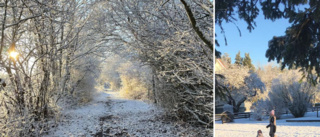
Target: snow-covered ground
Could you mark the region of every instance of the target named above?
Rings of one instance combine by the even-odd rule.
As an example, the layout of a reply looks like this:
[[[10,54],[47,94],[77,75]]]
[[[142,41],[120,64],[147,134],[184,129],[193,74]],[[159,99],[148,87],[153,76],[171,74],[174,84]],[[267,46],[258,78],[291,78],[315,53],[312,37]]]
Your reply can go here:
[[[76,137],[81,136],[96,136],[100,137],[105,136],[139,136],[161,137],[190,136],[198,136],[199,129],[195,128],[192,128],[185,123],[174,122],[161,118],[163,111],[159,110],[156,106],[141,101],[124,99],[120,98],[117,92],[107,91],[109,92],[98,92],[94,95],[94,99],[87,105],[62,111],[63,120],[60,123],[58,127],[52,129],[47,136],[67,137],[72,136]],[[210,131],[212,135],[212,130]]]
[[[99,124],[99,119],[97,118],[107,115],[108,109],[107,105],[108,100],[107,99],[110,95],[103,92],[100,92],[95,94],[94,97],[92,101],[86,105],[70,109],[71,108],[62,108],[62,115],[61,122],[57,128],[52,128],[48,136],[80,136],[86,136],[94,134],[100,127]]]
[[[291,115],[290,114],[286,115],[287,114],[283,115],[281,119],[277,120],[277,129],[276,133],[277,137],[320,137],[320,122],[286,122],[286,120],[320,120],[320,117],[316,118],[316,112],[309,112],[307,113],[306,113],[305,117],[299,118],[295,118]],[[247,119],[235,119],[235,122],[222,124],[221,121],[216,121],[215,126],[215,136],[218,137],[255,137],[257,134],[257,130],[261,129],[264,136],[267,137],[269,136],[269,127],[267,130],[266,126],[268,125],[268,121],[255,121]]]

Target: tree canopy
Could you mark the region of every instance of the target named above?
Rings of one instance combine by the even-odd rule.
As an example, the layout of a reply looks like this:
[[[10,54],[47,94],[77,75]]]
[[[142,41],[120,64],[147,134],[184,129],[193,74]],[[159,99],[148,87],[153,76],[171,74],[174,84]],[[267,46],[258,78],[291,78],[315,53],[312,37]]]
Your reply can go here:
[[[320,75],[320,54],[318,54],[320,50],[319,36],[320,28],[319,24],[320,18],[320,9],[318,8],[320,4],[318,0],[261,0],[258,2],[258,0],[230,0],[218,1],[215,1],[215,22],[221,29],[223,34],[224,32],[222,22],[233,23],[237,21],[236,16],[237,14],[240,20],[246,21],[248,30],[252,31],[256,25],[255,20],[259,13],[258,4],[260,4],[265,18],[274,21],[283,18],[288,19],[291,24],[287,29],[283,36],[270,38],[268,50],[266,52],[266,56],[269,61],[275,60],[279,63],[280,61],[282,70],[286,67],[290,69],[295,68],[301,68],[304,77],[313,82],[314,84],[318,82]],[[219,46],[217,39],[215,44]]]

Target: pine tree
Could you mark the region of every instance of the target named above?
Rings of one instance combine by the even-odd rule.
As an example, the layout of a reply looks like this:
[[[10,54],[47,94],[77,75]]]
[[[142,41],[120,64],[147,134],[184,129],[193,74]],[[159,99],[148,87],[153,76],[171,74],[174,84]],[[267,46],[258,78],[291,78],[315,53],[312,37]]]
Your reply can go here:
[[[254,70],[255,68],[253,64],[252,65],[252,61],[250,57],[249,53],[245,53],[245,59],[244,57],[242,64],[244,65],[242,66],[247,66],[249,69]]]
[[[240,50],[236,55],[235,60],[235,64],[241,66],[242,64],[242,59],[240,55]]]
[[[228,53],[224,53],[221,58],[221,59],[224,64],[225,66],[226,64],[226,68],[227,67],[231,65],[231,58],[230,58]]]

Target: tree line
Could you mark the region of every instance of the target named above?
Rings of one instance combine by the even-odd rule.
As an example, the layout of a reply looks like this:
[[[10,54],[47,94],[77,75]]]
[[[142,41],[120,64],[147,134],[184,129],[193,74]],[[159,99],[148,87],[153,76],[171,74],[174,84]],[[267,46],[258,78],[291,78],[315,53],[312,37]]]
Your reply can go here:
[[[116,0],[105,1],[93,0],[63,0],[59,1],[51,0],[47,1],[33,0],[28,1],[22,0],[4,0],[0,2],[1,18],[0,68],[3,73],[0,77],[6,80],[7,86],[2,90],[0,108],[1,108],[0,119],[1,133],[10,136],[39,136],[46,133],[47,129],[55,125],[59,120],[59,108],[65,104],[81,104],[89,101],[105,64],[101,65],[111,55],[119,55],[135,61],[151,70],[150,75],[154,84],[148,88],[153,95],[149,97],[168,111],[170,115],[196,125],[213,126],[213,43],[213,3],[208,0],[179,0],[171,1],[165,0],[155,1],[149,0],[145,1],[127,0],[120,1]],[[12,50],[19,52],[17,58],[10,58],[8,53]]]

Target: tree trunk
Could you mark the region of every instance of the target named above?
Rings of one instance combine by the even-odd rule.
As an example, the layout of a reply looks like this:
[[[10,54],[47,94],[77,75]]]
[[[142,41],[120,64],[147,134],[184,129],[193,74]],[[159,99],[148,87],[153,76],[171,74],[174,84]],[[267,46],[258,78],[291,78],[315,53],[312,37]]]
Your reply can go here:
[[[7,12],[7,6],[8,0],[5,0],[4,7],[5,5],[4,11],[4,15],[2,25],[1,38],[0,53],[0,62],[2,62],[2,52],[4,45],[4,35],[5,27]]]
[[[241,104],[245,102],[246,99],[247,101],[247,97],[244,97],[240,99],[234,107],[234,113],[238,113],[240,110],[240,108]]]
[[[154,103],[157,104],[156,92],[155,81],[155,75],[156,74],[152,75],[152,85],[153,89],[152,87],[153,90],[152,91],[153,93]]]

